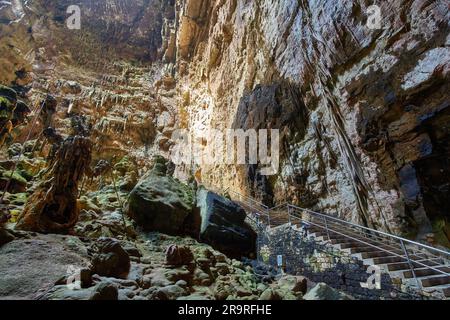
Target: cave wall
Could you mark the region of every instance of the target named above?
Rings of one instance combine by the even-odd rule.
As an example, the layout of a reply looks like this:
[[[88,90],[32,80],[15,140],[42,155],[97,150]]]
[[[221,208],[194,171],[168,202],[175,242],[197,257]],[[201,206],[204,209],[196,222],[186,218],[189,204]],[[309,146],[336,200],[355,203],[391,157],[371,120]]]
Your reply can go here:
[[[161,77],[161,66],[163,34],[162,29],[164,19],[173,18],[175,1],[165,0],[107,0],[96,1],[40,0],[26,1],[18,0],[0,4],[0,84],[13,87],[32,109],[37,110],[48,93],[56,100],[57,106],[52,118],[52,125],[59,134],[67,135],[70,131],[70,115],[79,114],[86,116],[92,126],[93,152],[93,161],[106,160],[117,163],[126,156],[139,163],[142,173],[150,167],[154,144],[159,145],[164,138],[161,131],[169,129],[174,117],[168,113],[175,103],[156,95],[153,84]],[[37,121],[36,125],[31,125],[32,116],[23,127],[16,128],[8,141],[23,142],[29,136],[30,140],[42,138],[43,123]],[[72,29],[67,28],[66,19],[71,15],[65,11],[71,5],[79,5],[81,12],[81,29]]]
[[[181,177],[194,173],[202,183],[218,189],[231,188],[273,203],[289,202],[337,215],[348,220],[391,232],[422,238],[434,230],[434,241],[448,242],[448,201],[449,191],[448,106],[450,41],[448,5],[441,1],[388,1],[380,3],[382,21],[380,30],[367,28],[367,10],[373,1],[351,1],[265,0],[259,1],[227,0],[215,1],[187,0],[177,2],[176,19],[166,24],[172,36],[167,40],[167,68],[176,75],[180,114],[179,125],[197,133],[209,126],[220,129],[264,123],[268,126],[278,123],[287,130],[283,138],[282,162],[278,175],[262,179],[253,173],[254,181],[249,181],[248,173],[256,169],[246,166],[210,165],[194,166],[190,165],[178,166],[177,173]],[[285,82],[299,91],[300,99],[295,100],[297,117],[286,122],[281,118],[289,116],[289,112],[263,112],[267,107],[284,110],[293,100],[274,97],[270,90],[261,89],[275,86]],[[269,191],[270,199],[263,199],[259,190]]]
[[[382,24],[378,30],[367,27],[369,0],[336,1],[326,0],[143,0],[77,1],[82,9],[82,30],[68,30],[64,26],[65,10],[71,1],[34,0],[19,8],[6,4],[0,6],[0,62],[3,68],[0,74],[0,83],[30,90],[29,101],[49,87],[63,107],[56,121],[62,128],[67,107],[72,103],[77,111],[92,115],[101,134],[99,145],[116,143],[109,152],[133,153],[139,147],[144,162],[148,150],[168,156],[175,142],[170,138],[175,129],[184,128],[195,134],[208,134],[208,128],[223,130],[230,128],[278,128],[281,133],[281,163],[277,175],[261,176],[261,165],[198,165],[190,163],[177,166],[176,175],[187,181],[193,174],[199,182],[215,190],[233,189],[257,198],[271,205],[287,201],[305,207],[325,212],[379,229],[449,245],[449,105],[449,76],[450,46],[448,5],[443,1],[405,0],[380,2]],[[81,85],[81,93],[65,92],[63,87],[72,79]],[[129,125],[128,116],[138,117]],[[130,65],[143,66],[134,71]]]

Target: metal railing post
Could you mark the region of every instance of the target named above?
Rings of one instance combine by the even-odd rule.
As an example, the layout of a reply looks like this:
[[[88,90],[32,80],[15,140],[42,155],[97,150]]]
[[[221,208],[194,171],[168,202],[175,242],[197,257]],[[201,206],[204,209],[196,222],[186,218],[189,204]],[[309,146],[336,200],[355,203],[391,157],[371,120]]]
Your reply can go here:
[[[277,214],[281,220],[280,223],[284,223],[284,214],[288,214],[288,221],[291,225],[293,220],[308,221],[308,224],[320,228],[322,232],[324,228],[328,237],[328,241],[331,241],[330,233],[349,239],[392,255],[406,260],[411,271],[412,275],[417,284],[419,290],[423,290],[423,286],[421,282],[417,277],[415,268],[424,268],[443,275],[450,276],[450,272],[446,272],[450,256],[450,252],[427,245],[378,230],[346,221],[341,218],[335,217],[296,206],[288,203],[284,203],[271,208],[252,198],[230,190],[228,191],[233,194],[235,199],[239,199],[242,203],[246,211],[253,217],[253,212],[257,212],[256,216],[257,224],[263,222],[263,218],[258,215],[266,214],[267,218],[267,223],[270,229],[272,224],[277,225]],[[436,266],[427,264],[428,260],[442,258],[441,265]],[[275,211],[275,218],[273,221],[271,215]],[[401,248],[399,252],[398,241],[400,242]],[[338,228],[343,225],[342,229]],[[335,228],[336,223],[338,229]]]
[[[291,223],[291,209],[290,205],[286,206],[288,207],[288,219],[290,225]]]
[[[330,238],[330,235],[327,221],[326,216],[322,217],[324,218],[325,226],[327,234],[328,240],[328,241],[332,240]]]
[[[410,259],[410,258],[405,245],[403,241],[404,240],[400,240],[401,246],[407,260],[409,266],[412,273],[412,275],[416,282],[419,289],[421,290],[422,288],[422,286],[420,282],[417,278],[414,270],[414,266]]]

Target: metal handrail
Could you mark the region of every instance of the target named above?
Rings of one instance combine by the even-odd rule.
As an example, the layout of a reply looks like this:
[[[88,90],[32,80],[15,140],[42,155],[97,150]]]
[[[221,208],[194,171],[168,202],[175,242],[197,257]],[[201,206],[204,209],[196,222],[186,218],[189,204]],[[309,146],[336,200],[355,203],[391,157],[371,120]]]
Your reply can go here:
[[[268,210],[269,210],[269,207],[258,201],[248,196],[244,195],[241,194],[228,188],[224,191],[224,193],[229,192],[233,193],[241,197],[245,198],[250,201],[262,207],[263,209]]]
[[[426,268],[428,268],[442,274],[450,276],[450,273],[445,272],[422,263],[421,261],[427,260],[428,259],[416,260],[411,258],[406,255],[404,256],[394,252],[388,250],[360,239],[356,238],[330,228],[327,230],[345,237],[367,245],[369,246],[393,255],[403,259],[407,262],[409,263],[411,261],[414,263],[418,264]],[[327,228],[322,225],[309,221],[307,221],[307,223],[318,227],[323,229]],[[303,219],[294,215],[292,217],[301,221],[303,221]],[[414,268],[412,268],[413,272]]]
[[[337,231],[333,229],[328,226],[327,221],[330,217],[326,215],[320,214],[320,216],[324,218],[325,226],[315,223],[312,221],[307,221],[308,224],[313,225],[326,230],[328,238],[329,240],[330,238],[329,232],[332,232],[366,245],[370,246],[394,256],[398,257],[402,259],[407,263],[414,278],[416,282],[418,287],[421,288],[421,284],[417,278],[415,272],[416,265],[432,270],[438,273],[446,276],[450,276],[450,273],[446,272],[425,264],[421,261],[427,261],[433,260],[428,258],[418,260],[414,258],[411,258],[406,247],[404,243],[403,238],[395,236],[395,238],[400,240],[400,244],[404,254],[405,255],[401,255],[397,253],[378,246],[372,243],[356,238],[344,233]],[[287,211],[290,216],[289,221],[293,217],[301,221],[305,221],[300,217],[296,216],[297,215],[291,213],[293,208],[295,210],[305,211],[311,214],[312,210],[303,210],[295,206],[287,205],[291,209]],[[373,231],[368,228],[363,228],[366,229]],[[343,220],[337,219],[341,222]]]
[[[422,289],[421,283],[416,275],[415,270],[417,266],[425,268],[450,277],[450,273],[437,269],[440,267],[447,267],[450,256],[450,252],[394,235],[388,233],[363,226],[335,217],[303,208],[287,203],[280,204],[271,208],[247,196],[241,194],[228,188],[227,190],[236,195],[259,205],[262,209],[260,213],[268,217],[270,228],[270,220],[271,212],[278,211],[283,207],[287,207],[288,222],[291,224],[292,218],[300,220],[303,223],[312,225],[326,230],[328,238],[330,240],[330,232],[337,234],[387,253],[393,256],[403,259],[408,265],[413,277],[417,283],[417,286]],[[330,221],[336,224],[342,224],[353,229],[352,233],[358,234],[359,231],[364,240],[338,231],[333,228],[333,223],[330,227]],[[302,218],[297,216],[296,211],[304,212],[308,214],[312,217],[323,219],[323,224],[318,224],[313,221],[306,221]],[[422,262],[436,260],[441,259],[443,265],[431,266]],[[415,248],[407,248],[406,244],[417,247]],[[403,255],[396,252],[390,250],[402,251]],[[257,210],[254,206],[246,203],[250,207]],[[408,253],[408,249],[412,252],[412,256]],[[434,254],[431,252],[439,253],[439,255]],[[383,247],[376,244],[384,245]],[[399,244],[399,248],[395,244]],[[425,252],[420,249],[425,249]]]
[[[269,208],[269,211],[275,211],[273,210],[278,209],[289,205],[290,204],[286,202],[284,203],[283,203],[279,205],[275,206],[271,208]]]
[[[264,216],[267,216],[268,218],[268,214],[266,213],[261,213],[259,209],[260,208],[257,208],[253,206],[250,204],[244,204],[247,206],[256,211],[256,213],[260,214]]]
[[[387,243],[384,241],[381,240],[387,240],[376,236],[376,239],[370,237],[370,240],[372,242],[381,244],[385,246],[386,247],[392,248],[393,250],[397,250],[401,251],[402,249],[400,245],[400,247],[396,247],[394,244],[396,243],[390,243],[392,242]],[[351,233],[357,233],[357,231],[352,229],[350,229],[351,231]],[[369,238],[369,237],[366,236],[366,234],[362,234],[360,235],[366,238]],[[324,226],[327,227],[329,226]],[[439,256],[434,256],[437,257]],[[416,252],[415,254],[417,254]]]
[[[417,246],[438,252],[447,256],[450,258],[450,252],[449,252],[429,246],[421,243],[404,238],[377,230],[366,227],[349,222],[342,219],[316,212],[289,204],[287,205],[298,210],[305,211],[311,214],[317,215],[329,219],[355,227],[361,229],[379,234],[390,238],[395,239],[409,243]]]
[[[373,229],[350,222],[336,217],[313,211],[309,209],[303,208],[290,204],[286,202],[271,208],[261,203],[256,200],[249,197],[241,194],[229,188],[227,188],[225,192],[229,191],[237,195],[248,199],[251,201],[260,205],[265,209],[268,208],[266,214],[270,214],[270,212],[280,208],[286,206],[299,210],[307,212],[311,214],[323,217],[354,227],[382,235],[389,238],[398,240],[403,241],[408,243],[425,249],[434,251],[446,255],[450,259],[450,252],[446,251],[427,245],[411,240],[391,234],[381,231]]]

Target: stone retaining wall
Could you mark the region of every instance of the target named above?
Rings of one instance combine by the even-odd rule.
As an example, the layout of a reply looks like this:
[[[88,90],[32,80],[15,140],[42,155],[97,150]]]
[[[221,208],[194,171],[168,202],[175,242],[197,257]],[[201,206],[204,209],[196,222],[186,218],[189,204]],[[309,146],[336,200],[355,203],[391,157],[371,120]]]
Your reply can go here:
[[[402,283],[401,279],[392,278],[388,273],[381,272],[381,289],[372,289],[364,288],[360,283],[367,283],[372,274],[361,261],[330,245],[317,242],[313,238],[309,238],[306,234],[291,228],[287,224],[273,229],[268,229],[258,226],[258,260],[273,266],[278,266],[278,255],[282,255],[283,267],[286,273],[305,276],[315,283],[323,282],[358,299],[368,299],[372,300],[383,299],[422,299],[427,298],[417,293],[414,289]]]

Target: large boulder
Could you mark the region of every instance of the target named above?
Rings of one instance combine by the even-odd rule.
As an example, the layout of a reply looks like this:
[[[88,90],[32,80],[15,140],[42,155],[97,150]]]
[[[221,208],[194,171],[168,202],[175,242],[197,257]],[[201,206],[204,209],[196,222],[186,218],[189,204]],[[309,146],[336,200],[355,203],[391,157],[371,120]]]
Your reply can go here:
[[[105,281],[100,283],[95,287],[93,292],[89,299],[90,300],[102,301],[103,300],[109,301],[118,300],[118,290],[117,286],[113,283]]]
[[[15,240],[15,238],[13,234],[6,229],[4,229],[1,225],[4,221],[1,221],[1,219],[5,219],[9,217],[6,215],[0,217],[0,247],[7,243],[11,242],[11,241]],[[0,216],[2,213],[0,210],[0,212]]]
[[[324,283],[319,283],[307,293],[303,296],[304,301],[305,300],[351,300],[352,298],[346,294],[335,289],[331,287]]]
[[[0,299],[10,300],[23,299],[37,299],[71,270],[80,268],[81,269],[86,268],[89,264],[87,248],[78,238],[69,236],[51,235],[38,235],[29,239],[24,238],[15,240],[0,247]]]
[[[200,233],[199,237],[201,241],[208,243],[216,249],[225,253],[230,256],[239,258],[243,256],[250,256],[255,253],[256,243],[256,233],[249,225],[245,223],[246,213],[244,209],[234,202],[215,193],[202,188],[197,191],[197,205],[199,209],[201,220]]]
[[[182,233],[185,220],[192,211],[194,198],[192,189],[186,185],[166,174],[167,170],[165,160],[157,157],[155,167],[143,178],[138,183],[131,193],[128,201],[127,214],[140,226],[145,230],[150,231],[157,231],[168,234],[177,235]]]
[[[126,278],[130,270],[131,265],[129,256],[127,252],[123,249],[118,241],[114,239],[106,238],[100,238],[95,245],[97,252],[93,258],[92,263],[92,272],[101,276],[120,278]]]

